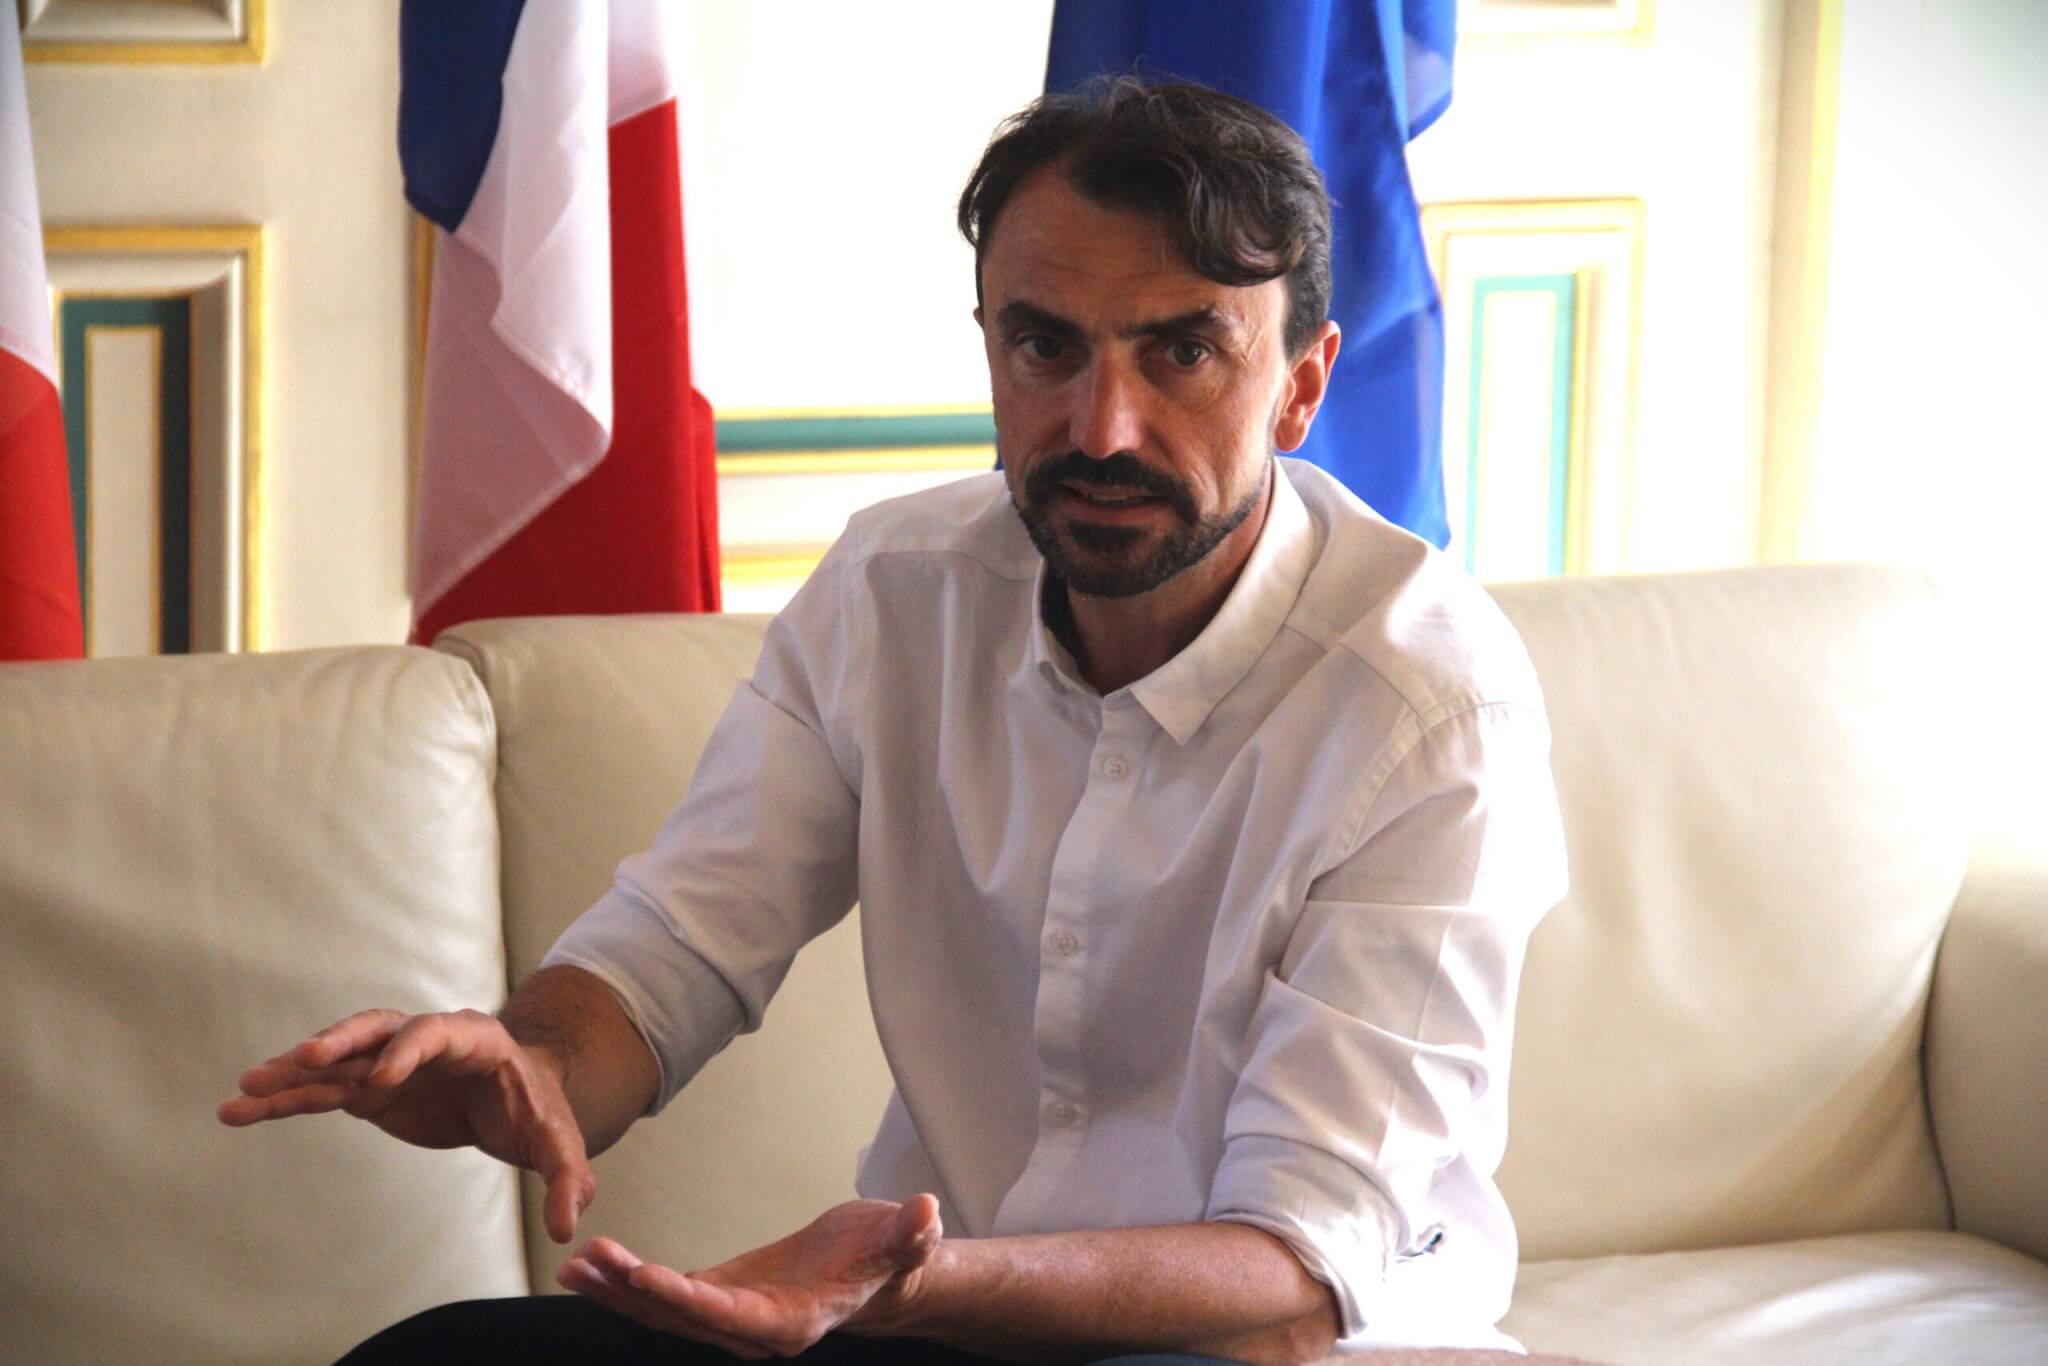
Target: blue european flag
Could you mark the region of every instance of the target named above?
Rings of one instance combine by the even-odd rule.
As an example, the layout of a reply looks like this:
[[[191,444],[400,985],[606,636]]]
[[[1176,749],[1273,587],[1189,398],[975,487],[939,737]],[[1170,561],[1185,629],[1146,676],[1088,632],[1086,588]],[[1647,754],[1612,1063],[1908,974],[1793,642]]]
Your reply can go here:
[[[1444,330],[1405,159],[1405,143],[1433,122],[1450,103],[1456,0],[1260,0],[1256,3],[1219,3],[1215,0],[1057,0],[1046,88],[1065,91],[1098,73],[1131,71],[1192,79],[1261,106],[1293,126],[1310,147],[1333,199],[1332,315],[1344,339],[1330,393],[1300,454],[1335,475],[1380,514],[1443,548],[1449,540],[1440,461]]]

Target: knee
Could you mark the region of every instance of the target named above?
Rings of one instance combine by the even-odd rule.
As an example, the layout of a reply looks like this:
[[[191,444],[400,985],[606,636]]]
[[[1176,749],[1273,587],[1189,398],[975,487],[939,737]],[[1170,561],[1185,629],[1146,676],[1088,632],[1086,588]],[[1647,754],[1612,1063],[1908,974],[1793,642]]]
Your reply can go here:
[[[383,1329],[351,1350],[341,1361],[348,1366],[376,1366],[380,1363],[398,1363],[445,1359],[462,1359],[493,1335],[488,1325],[495,1316],[492,1308],[501,1302],[487,1300],[455,1302],[431,1308]]]

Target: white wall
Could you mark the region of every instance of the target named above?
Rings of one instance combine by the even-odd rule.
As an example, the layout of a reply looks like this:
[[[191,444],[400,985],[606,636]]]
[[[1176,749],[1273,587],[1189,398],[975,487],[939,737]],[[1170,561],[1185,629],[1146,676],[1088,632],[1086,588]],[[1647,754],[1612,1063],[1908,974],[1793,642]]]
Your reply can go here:
[[[1873,558],[1918,565],[1935,573],[1958,612],[1966,651],[1953,672],[1959,727],[1989,720],[1996,729],[1973,745],[1983,758],[1977,796],[1994,808],[2048,819],[2039,773],[2048,760],[2048,713],[2036,701],[2048,676],[2048,422],[2042,397],[2048,376],[2048,64],[2048,6],[2034,0],[1853,0],[1845,7],[1833,246],[1813,501],[1802,548],[1810,558]]]
[[[1052,0],[1006,0],[999,4],[930,0],[851,5],[827,0],[790,0],[775,4],[699,3],[688,7],[692,52],[681,112],[695,372],[699,386],[718,409],[986,404],[989,382],[973,322],[972,254],[953,226],[956,198],[997,121],[1041,92]]]

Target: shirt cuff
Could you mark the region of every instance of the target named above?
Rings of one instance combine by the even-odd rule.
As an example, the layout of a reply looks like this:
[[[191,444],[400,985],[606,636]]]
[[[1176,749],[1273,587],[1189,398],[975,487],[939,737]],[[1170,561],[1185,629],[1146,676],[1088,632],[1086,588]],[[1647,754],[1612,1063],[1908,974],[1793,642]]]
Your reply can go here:
[[[1245,1223],[1281,1239],[1297,1256],[1310,1276],[1330,1287],[1336,1299],[1346,1339],[1362,1331],[1377,1312],[1390,1263],[1405,1236],[1400,1215],[1383,1193],[1351,1165],[1316,1147],[1271,1135],[1247,1134],[1230,1139],[1214,1179],[1206,1213],[1207,1219]]]
[[[596,975],[618,998],[630,1021],[654,1054],[661,1083],[648,1113],[658,1113],[697,1072],[738,1033],[745,1017],[742,1002],[724,978],[680,938],[671,920],[623,890],[616,887],[568,927],[540,963],[542,967],[570,965]]]

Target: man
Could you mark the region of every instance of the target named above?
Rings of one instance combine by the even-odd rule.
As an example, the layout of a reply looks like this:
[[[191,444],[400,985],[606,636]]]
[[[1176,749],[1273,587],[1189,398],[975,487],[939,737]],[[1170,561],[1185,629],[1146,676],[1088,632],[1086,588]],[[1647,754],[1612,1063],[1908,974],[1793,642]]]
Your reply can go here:
[[[448,1307],[365,1345],[396,1359],[500,1334],[536,1352],[690,1361],[805,1352],[810,1360],[1085,1360],[1147,1350],[1285,1362],[1378,1344],[1495,1346],[1517,1259],[1512,1224],[1491,1177],[1501,1153],[1514,988],[1528,931],[1563,891],[1562,848],[1539,691],[1520,642],[1478,587],[1311,468],[1275,459],[1308,433],[1339,350],[1328,304],[1328,201],[1300,139],[1261,111],[1211,91],[1127,80],[1038,102],[1000,129],[962,197],[1004,470],[861,513],[780,618],[653,850],[623,863],[615,889],[570,929],[500,1015],[364,1012],[248,1072],[221,1117],[235,1125],[340,1108],[421,1145],[473,1144],[546,1179],[546,1227],[565,1243],[595,1191],[587,1160],[668,1099],[735,1031],[756,1025],[793,954],[860,901],[875,1019],[898,1086],[848,1203],[781,1241],[695,1276],[645,1264],[607,1239],[592,1239],[560,1275],[583,1298]]]

